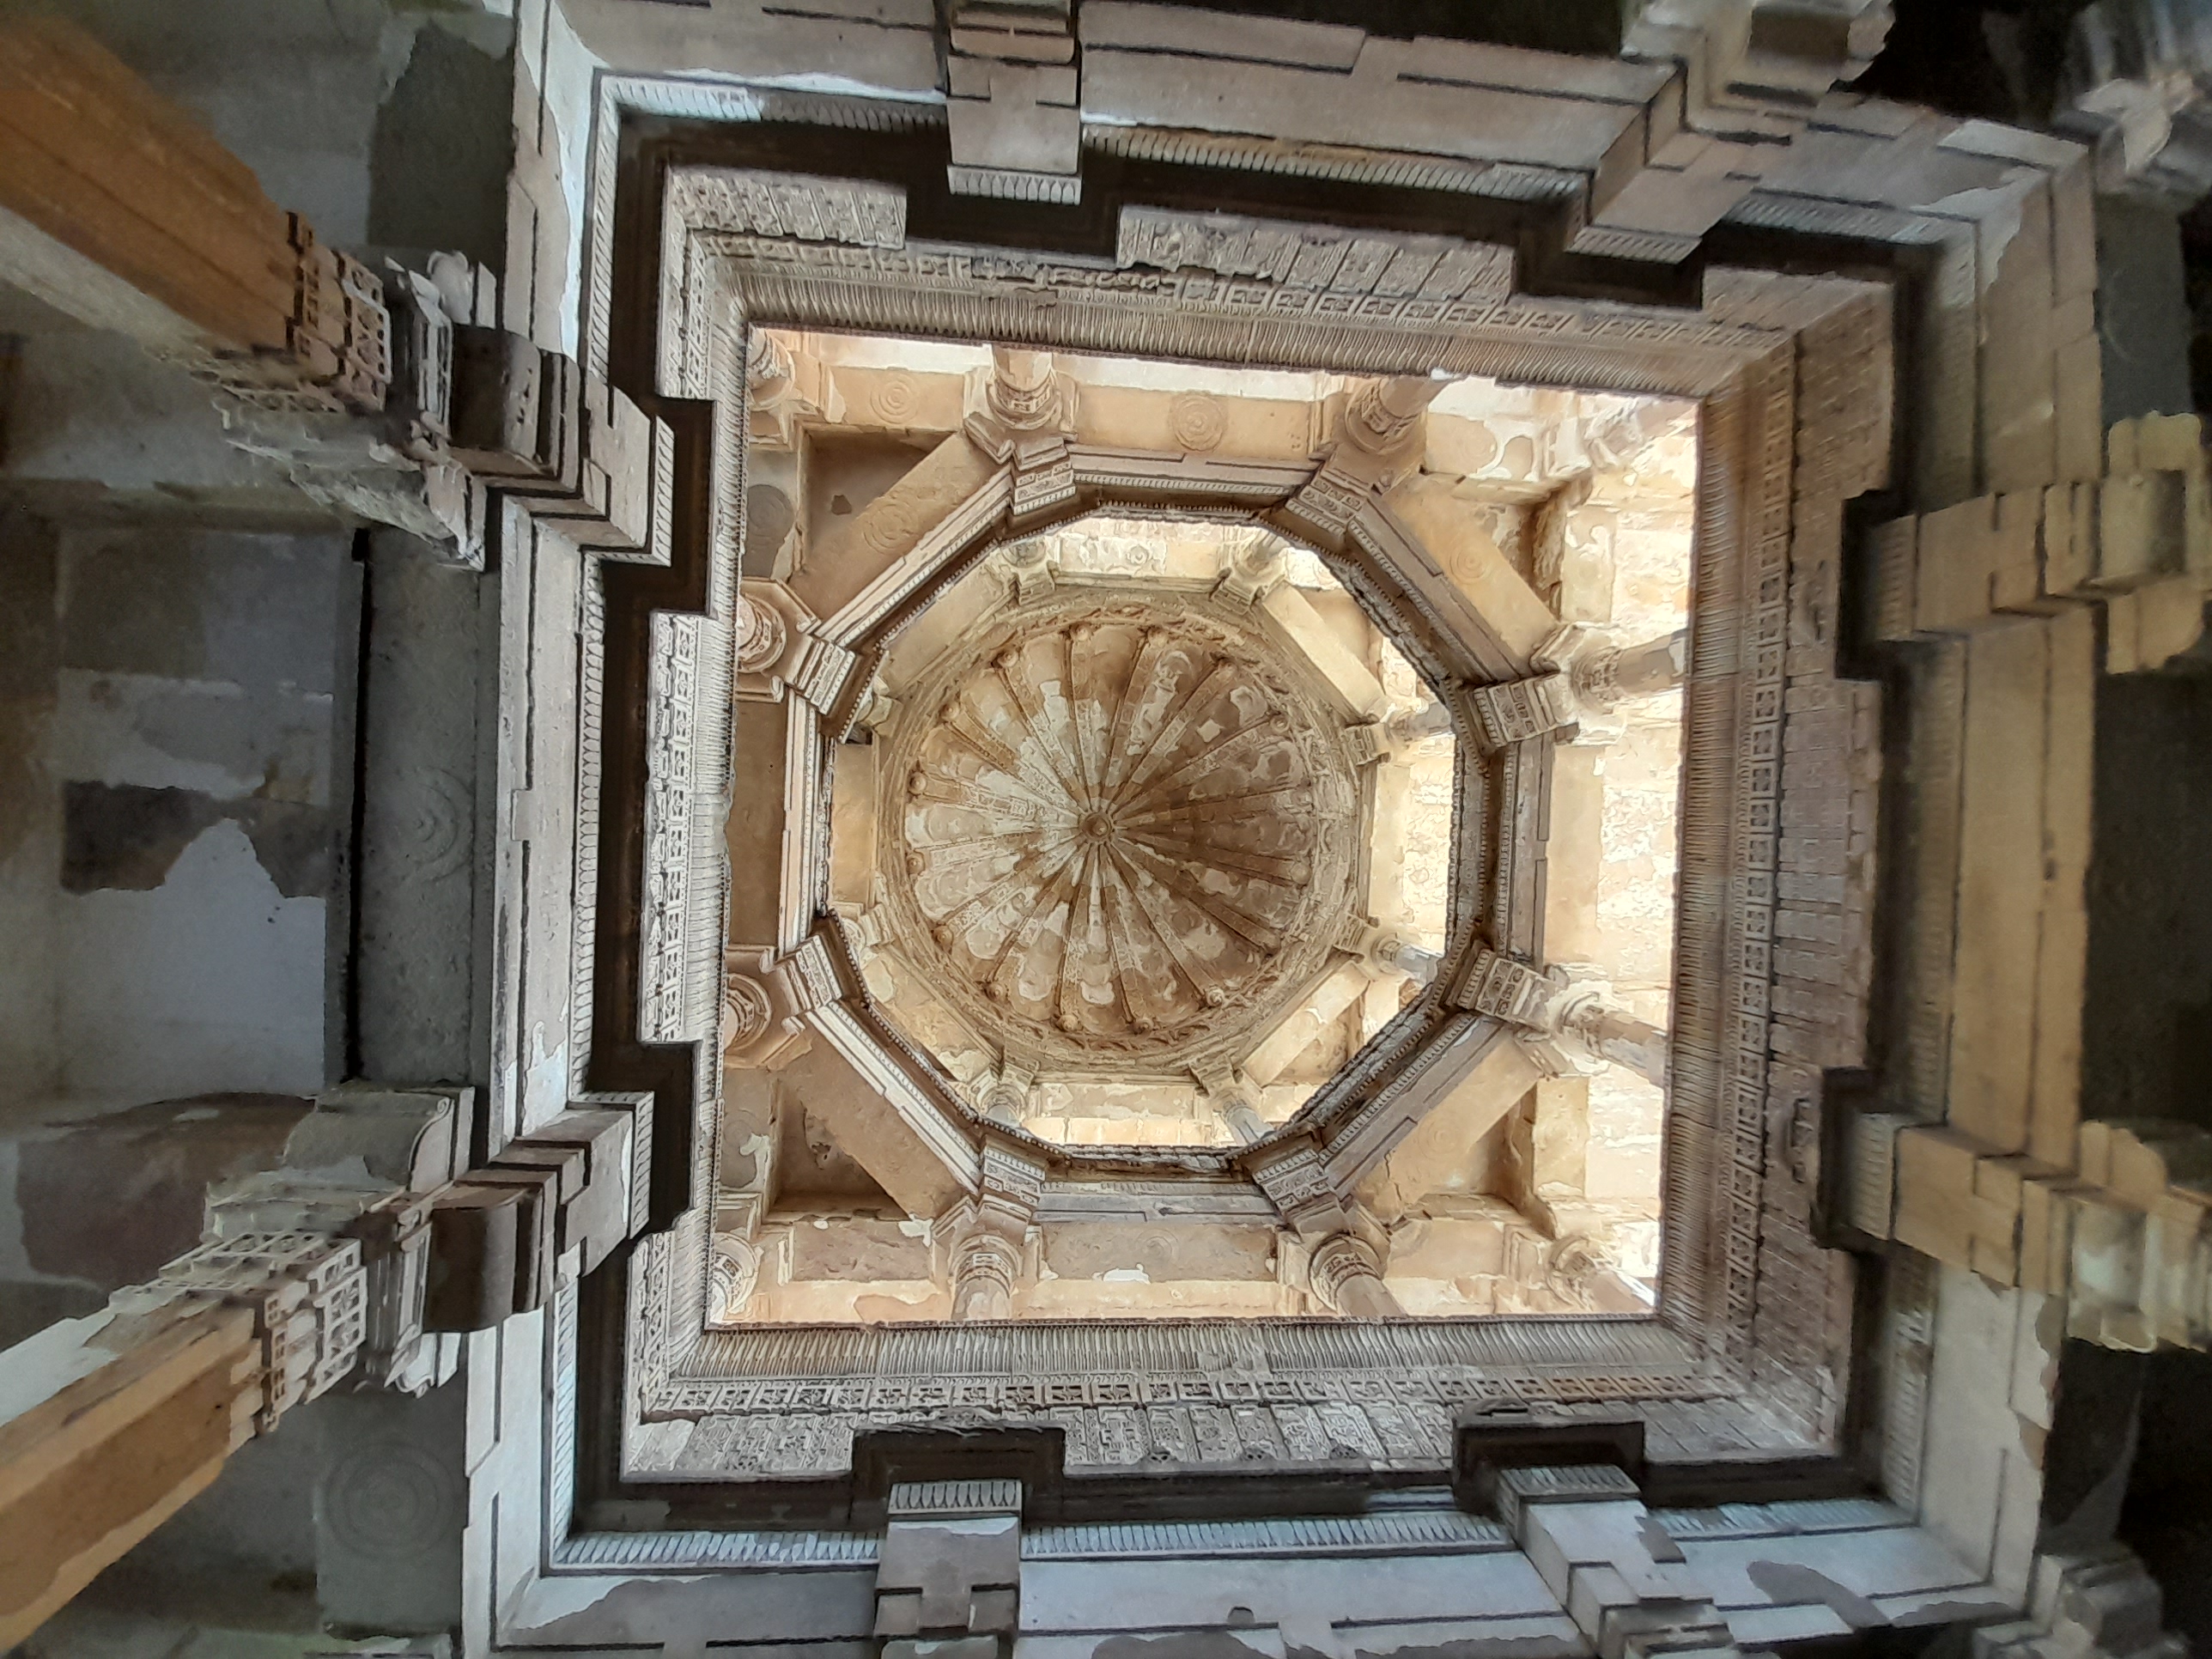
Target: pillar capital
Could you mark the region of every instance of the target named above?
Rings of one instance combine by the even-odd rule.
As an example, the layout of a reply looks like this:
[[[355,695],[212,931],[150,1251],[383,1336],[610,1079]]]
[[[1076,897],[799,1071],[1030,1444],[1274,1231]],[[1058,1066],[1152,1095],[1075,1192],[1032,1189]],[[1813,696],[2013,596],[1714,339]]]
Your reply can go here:
[[[1402,1316],[1403,1310],[1384,1282],[1382,1252],[1358,1231],[1346,1231],[1331,1234],[1315,1247],[1309,1259],[1309,1280],[1322,1303],[1347,1317],[1372,1318]]]
[[[1018,1245],[988,1229],[979,1227],[961,1238],[953,1249],[951,1267],[952,1318],[962,1321],[1010,1319],[1012,1316],[1012,1297],[1021,1273],[1022,1254]]]
[[[1223,571],[1215,586],[1215,595],[1233,605],[1249,605],[1257,602],[1285,579],[1286,560],[1283,544],[1263,531],[1249,531],[1231,545]]]
[[[1257,1109],[1258,1092],[1248,1079],[1223,1067],[1194,1072],[1208,1104],[1228,1130],[1234,1143],[1248,1145],[1265,1136],[1270,1127]]]
[[[1352,392],[1345,406],[1341,432],[1343,440],[1362,453],[1375,456],[1393,455],[1409,443],[1419,422],[1436,397],[1456,377],[1396,376],[1364,380]]]
[[[1076,488],[1069,441],[1073,428],[1078,392],[1073,377],[1055,371],[1052,354],[1018,347],[994,344],[992,368],[972,371],[968,380],[964,432],[969,441],[998,464],[1012,465],[1015,479],[1010,517],[1017,528],[1045,518],[1075,500]]]

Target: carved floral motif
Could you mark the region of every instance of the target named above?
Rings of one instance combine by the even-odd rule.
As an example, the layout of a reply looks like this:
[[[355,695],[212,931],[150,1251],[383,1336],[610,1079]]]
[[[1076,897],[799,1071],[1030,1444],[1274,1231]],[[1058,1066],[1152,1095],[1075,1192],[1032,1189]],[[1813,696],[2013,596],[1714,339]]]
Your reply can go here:
[[[893,743],[896,835],[884,854],[884,877],[926,932],[908,950],[979,1030],[1044,1049],[1164,1054],[1203,1038],[1223,1018],[1275,1003],[1322,957],[1351,904],[1350,859],[1358,810],[1347,757],[1321,712],[1293,688],[1277,650],[1255,632],[1187,609],[1077,599],[994,633],[958,659]]]

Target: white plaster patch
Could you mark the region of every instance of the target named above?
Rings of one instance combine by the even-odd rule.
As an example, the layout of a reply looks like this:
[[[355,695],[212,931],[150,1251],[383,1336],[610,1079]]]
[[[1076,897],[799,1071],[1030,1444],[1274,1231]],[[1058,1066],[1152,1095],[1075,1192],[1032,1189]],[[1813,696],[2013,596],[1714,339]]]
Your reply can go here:
[[[61,1035],[66,1090],[149,1100],[224,1091],[311,1094],[323,1085],[326,905],[319,897],[287,898],[277,891],[242,829],[228,818],[208,828],[179,855],[161,886],[150,891],[103,891],[64,896],[60,904]]]

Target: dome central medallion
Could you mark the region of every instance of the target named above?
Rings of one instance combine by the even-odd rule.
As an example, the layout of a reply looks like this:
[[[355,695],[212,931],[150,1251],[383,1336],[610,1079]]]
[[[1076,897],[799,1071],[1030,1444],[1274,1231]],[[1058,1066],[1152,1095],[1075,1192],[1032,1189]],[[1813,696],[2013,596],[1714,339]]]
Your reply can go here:
[[[984,1036],[1045,1061],[1139,1061],[1145,1069],[1174,1068],[1274,1014],[1325,964],[1352,908],[1359,792],[1334,716],[1289,651],[1227,607],[1185,592],[1103,602],[1096,592],[1024,606],[941,657],[891,731],[885,771],[884,872],[895,913],[935,946],[933,988]]]

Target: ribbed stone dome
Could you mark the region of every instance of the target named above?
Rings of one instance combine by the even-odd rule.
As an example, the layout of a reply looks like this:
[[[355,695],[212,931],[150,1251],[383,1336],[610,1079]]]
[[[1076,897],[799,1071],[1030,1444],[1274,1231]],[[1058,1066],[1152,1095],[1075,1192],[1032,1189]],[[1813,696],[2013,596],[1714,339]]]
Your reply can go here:
[[[905,732],[901,874],[954,1000],[984,1009],[1010,1037],[1025,1030],[1040,1050],[1146,1054],[1190,1043],[1322,960],[1348,912],[1356,797],[1342,742],[1291,682],[1273,647],[1255,632],[1197,606],[1091,604],[1006,629],[945,677],[941,695]]]

